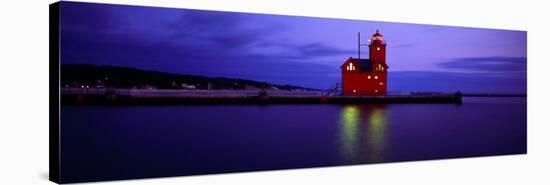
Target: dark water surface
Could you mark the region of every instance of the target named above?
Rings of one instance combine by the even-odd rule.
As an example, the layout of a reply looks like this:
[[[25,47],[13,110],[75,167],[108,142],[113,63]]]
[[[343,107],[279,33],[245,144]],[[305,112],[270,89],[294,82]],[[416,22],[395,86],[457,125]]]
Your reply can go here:
[[[526,153],[527,127],[526,98],[464,98],[463,105],[447,104],[396,104],[374,105],[241,105],[143,106],[63,106],[61,110],[61,180],[67,182],[106,180],[248,171],[326,166],[419,160]]]

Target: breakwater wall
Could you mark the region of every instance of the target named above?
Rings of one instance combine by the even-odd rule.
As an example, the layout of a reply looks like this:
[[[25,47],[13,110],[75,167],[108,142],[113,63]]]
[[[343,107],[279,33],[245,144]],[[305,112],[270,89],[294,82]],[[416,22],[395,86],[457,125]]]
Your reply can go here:
[[[401,103],[443,103],[458,104],[462,103],[462,97],[460,94],[438,95],[421,96],[405,95],[381,96],[292,96],[224,96],[150,96],[112,95],[105,95],[61,94],[61,103],[65,105],[169,105],[192,104],[378,104]]]

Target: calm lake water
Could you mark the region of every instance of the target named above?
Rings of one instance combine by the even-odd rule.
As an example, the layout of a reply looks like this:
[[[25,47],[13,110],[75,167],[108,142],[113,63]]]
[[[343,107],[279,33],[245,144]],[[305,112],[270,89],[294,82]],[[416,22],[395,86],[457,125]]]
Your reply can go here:
[[[62,106],[61,113],[61,177],[63,181],[70,182],[187,175],[281,169],[405,161],[526,153],[527,127],[526,98],[464,98],[464,104],[397,104],[375,105],[232,105],[152,106]]]

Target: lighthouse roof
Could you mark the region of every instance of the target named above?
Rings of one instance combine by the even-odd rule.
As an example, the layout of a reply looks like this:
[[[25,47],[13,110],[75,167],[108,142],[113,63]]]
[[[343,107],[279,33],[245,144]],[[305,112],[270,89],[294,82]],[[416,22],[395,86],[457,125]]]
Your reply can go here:
[[[362,71],[371,71],[372,69],[372,63],[370,59],[355,59],[354,58],[355,62],[356,60],[359,66],[359,70]]]
[[[341,65],[341,68],[344,69],[346,65],[350,65],[347,63],[353,63],[353,64],[358,66],[359,71],[369,72],[373,71],[373,62],[369,59],[365,59],[351,58],[351,56],[348,60]],[[388,68],[389,67],[385,64],[381,64],[386,68]]]
[[[373,37],[376,36],[381,36],[383,35],[379,33],[379,30],[376,30],[376,32],[373,36]]]
[[[372,69],[372,63],[370,59],[365,59],[351,58],[351,57],[341,66],[343,67],[349,63],[351,62],[358,66],[359,67],[359,71],[371,71]]]

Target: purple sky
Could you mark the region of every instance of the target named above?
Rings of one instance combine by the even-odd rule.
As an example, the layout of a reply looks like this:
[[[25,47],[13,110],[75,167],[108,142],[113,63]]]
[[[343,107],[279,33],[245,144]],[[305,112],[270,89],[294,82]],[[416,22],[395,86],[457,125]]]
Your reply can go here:
[[[326,89],[340,81],[340,66],[349,56],[356,57],[357,32],[362,32],[362,42],[366,43],[373,31],[379,29],[387,43],[387,62],[389,66],[389,91],[451,91],[460,90],[466,92],[503,92],[526,93],[527,83],[527,32],[397,23],[287,16],[146,7],[63,2],[61,6],[61,60],[63,64],[91,64],[133,67],[143,69],[185,74],[242,78],[279,84],[287,84]],[[362,47],[362,57],[368,56],[367,47]]]

